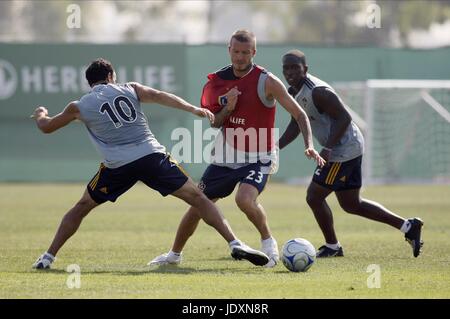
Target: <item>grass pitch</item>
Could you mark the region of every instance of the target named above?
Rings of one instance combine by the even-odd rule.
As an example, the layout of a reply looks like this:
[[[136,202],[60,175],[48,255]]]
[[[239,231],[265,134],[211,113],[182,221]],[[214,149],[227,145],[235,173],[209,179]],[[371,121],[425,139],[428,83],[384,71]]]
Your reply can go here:
[[[369,187],[363,190],[363,196],[381,203],[388,208],[405,217],[421,216],[425,223],[423,237],[425,241],[424,252],[417,258],[413,258],[411,249],[399,231],[389,226],[344,213],[337,204],[333,194],[328,201],[334,212],[336,230],[346,257],[318,260],[307,273],[290,273],[281,263],[272,269],[256,267],[245,261],[232,261],[226,242],[212,229],[202,223],[185,248],[183,263],[177,267],[148,268],[146,262],[170,248],[179,221],[187,207],[182,201],[171,197],[164,199],[140,183],[113,204],[107,203],[94,210],[83,222],[78,232],[63,246],[51,271],[39,272],[31,269],[32,263],[48,246],[63,215],[81,195],[85,186],[80,184],[0,184],[0,298],[168,298],[172,299],[213,298],[434,298],[450,298],[450,195],[448,186],[397,186]],[[260,199],[266,210],[272,231],[280,246],[290,238],[305,237],[317,248],[323,243],[323,238],[312,214],[305,204],[305,187],[269,184]],[[238,209],[231,197],[217,202],[239,238],[255,248],[260,248],[259,236],[256,230]],[[67,284],[73,274],[66,271],[70,264],[78,264],[81,270],[79,288],[70,289]],[[369,265],[380,266],[380,288],[368,288],[367,282],[373,282]]]

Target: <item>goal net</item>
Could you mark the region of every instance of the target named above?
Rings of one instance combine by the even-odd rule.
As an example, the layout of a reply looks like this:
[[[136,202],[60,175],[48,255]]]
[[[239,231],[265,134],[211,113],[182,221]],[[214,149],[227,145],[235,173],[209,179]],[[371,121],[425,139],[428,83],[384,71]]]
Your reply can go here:
[[[365,152],[363,164],[364,183],[450,183],[450,81],[432,80],[369,80],[365,82],[334,83],[333,86],[341,97],[345,104],[349,106],[354,120],[361,129],[365,138]]]

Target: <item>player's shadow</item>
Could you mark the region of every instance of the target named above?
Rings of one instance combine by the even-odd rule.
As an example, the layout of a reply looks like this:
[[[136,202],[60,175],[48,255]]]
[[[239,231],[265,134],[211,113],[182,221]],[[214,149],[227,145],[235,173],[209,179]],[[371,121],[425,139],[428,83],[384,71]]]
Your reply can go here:
[[[122,276],[137,276],[154,273],[164,273],[187,274],[205,271],[209,271],[213,272],[213,269],[201,269],[189,268],[173,266],[168,265],[168,266],[151,267],[144,269],[132,269],[128,270],[116,269],[103,269],[84,270],[82,269],[80,273],[81,275],[86,274],[92,275],[99,274],[108,274]],[[63,269],[48,269],[44,270],[32,271],[34,272],[44,274],[72,274]],[[25,273],[30,273],[30,271],[25,271]]]
[[[172,265],[166,265],[157,267],[153,267],[148,270],[147,269],[147,273],[160,273],[181,274],[206,273],[216,274],[219,273],[246,273],[251,274],[255,272],[260,267],[248,266],[244,264],[242,268],[219,267],[209,268],[204,268],[200,269],[187,267],[183,267]]]
[[[165,265],[163,266],[153,267],[148,270],[147,273],[160,273],[181,274],[189,274],[201,272],[213,272],[213,269],[198,269],[187,267],[183,267],[171,265]]]
[[[212,268],[205,268],[199,269],[188,267],[184,267],[173,265],[165,265],[161,266],[156,266],[144,268],[124,270],[122,269],[93,269],[91,270],[81,269],[81,275],[86,274],[94,275],[97,274],[108,274],[120,276],[139,276],[158,273],[165,274],[174,274],[185,275],[197,273],[250,273],[254,273],[255,269],[254,267],[232,268],[223,267],[221,268],[216,267]],[[71,272],[68,272],[64,269],[46,269],[48,270],[38,271],[34,270],[33,272],[38,272],[44,274],[71,274]],[[25,271],[26,273],[30,273],[30,271]]]
[[[28,270],[20,272],[22,273],[31,273],[48,274],[71,274],[63,269],[46,269],[44,270]]]

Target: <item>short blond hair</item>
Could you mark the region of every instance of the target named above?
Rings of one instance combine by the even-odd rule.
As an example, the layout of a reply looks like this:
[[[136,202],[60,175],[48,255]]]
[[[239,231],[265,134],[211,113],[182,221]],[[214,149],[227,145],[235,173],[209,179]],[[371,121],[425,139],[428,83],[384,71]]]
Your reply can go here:
[[[232,34],[229,45],[231,45],[232,38],[240,42],[242,42],[249,43],[247,42],[253,43],[255,50],[256,48],[256,38],[253,32],[250,31],[245,29],[239,29]]]

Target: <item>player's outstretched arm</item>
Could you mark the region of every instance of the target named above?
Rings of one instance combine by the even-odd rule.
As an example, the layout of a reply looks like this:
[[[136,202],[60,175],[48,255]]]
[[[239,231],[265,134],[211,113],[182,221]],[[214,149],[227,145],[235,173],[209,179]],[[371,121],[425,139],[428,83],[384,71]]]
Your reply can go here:
[[[36,108],[33,115],[30,117],[35,118],[36,124],[41,131],[46,134],[51,133],[68,124],[79,117],[79,111],[76,102],[70,102],[61,113],[58,114],[53,117],[48,117],[48,111],[45,107],[41,106]]]
[[[318,166],[322,167],[325,163],[324,159],[322,158],[314,148],[310,123],[306,113],[291,96],[290,96],[282,82],[275,76],[271,74],[266,81],[266,94],[270,98],[275,98],[280,104],[284,108],[290,113],[297,123],[303,136],[305,148],[305,154],[308,158],[312,158],[316,161]]]
[[[129,84],[133,86],[140,101],[144,103],[154,103],[178,109],[186,111],[191,113],[200,117],[207,117],[211,123],[214,121],[214,115],[208,110],[197,107],[189,103],[180,97],[171,93],[154,89],[150,87],[134,82]]]

